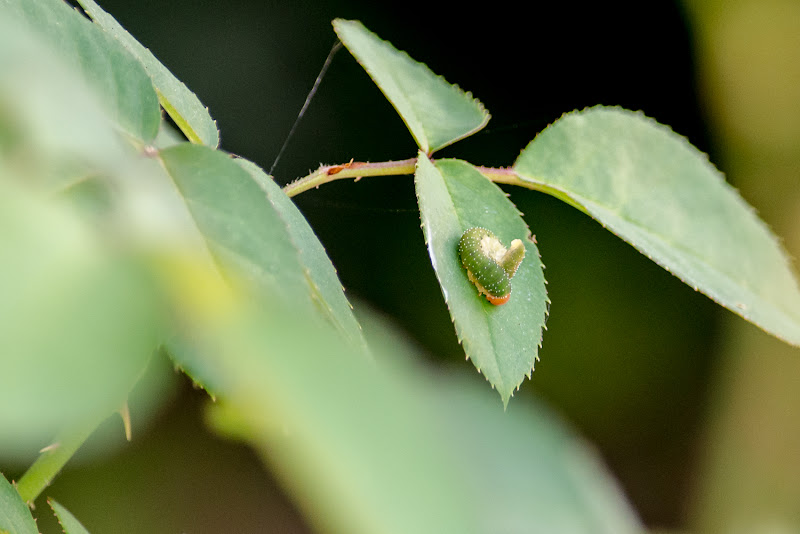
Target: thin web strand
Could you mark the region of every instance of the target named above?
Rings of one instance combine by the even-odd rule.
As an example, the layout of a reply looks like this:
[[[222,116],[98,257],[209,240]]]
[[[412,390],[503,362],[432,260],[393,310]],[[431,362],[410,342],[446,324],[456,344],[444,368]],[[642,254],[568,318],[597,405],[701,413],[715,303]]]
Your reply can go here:
[[[336,53],[343,45],[338,39],[331,49],[316,79],[312,88],[307,96],[305,101],[297,117],[286,138],[273,163],[269,170],[269,174],[271,177],[281,157],[288,145],[301,119],[305,113],[311,102]]]

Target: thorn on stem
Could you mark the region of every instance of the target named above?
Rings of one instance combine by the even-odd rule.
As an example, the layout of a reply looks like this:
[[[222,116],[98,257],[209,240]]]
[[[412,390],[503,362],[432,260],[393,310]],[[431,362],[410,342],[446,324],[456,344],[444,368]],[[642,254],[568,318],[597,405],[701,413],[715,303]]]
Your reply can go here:
[[[54,443],[49,445],[39,450],[40,455],[42,453],[53,451],[59,448],[61,444],[59,443],[61,442],[56,442]]]
[[[132,438],[131,424],[129,407],[127,401],[123,405],[118,411],[122,419],[124,427],[125,435],[126,439],[130,442]]]

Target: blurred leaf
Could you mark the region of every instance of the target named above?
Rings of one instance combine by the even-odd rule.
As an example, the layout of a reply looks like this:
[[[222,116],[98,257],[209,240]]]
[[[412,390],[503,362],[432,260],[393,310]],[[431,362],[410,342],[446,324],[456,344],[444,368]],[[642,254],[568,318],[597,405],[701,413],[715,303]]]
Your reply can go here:
[[[45,186],[51,190],[60,189],[73,182],[76,174],[87,172],[87,166],[93,172],[114,170],[125,166],[121,144],[107,113],[100,107],[96,97],[76,70],[55,51],[40,32],[36,32],[0,9],[0,171],[5,179],[14,174],[29,186]]]
[[[161,123],[158,134],[153,142],[153,146],[159,149],[167,148],[185,142],[185,139],[179,130],[174,127],[171,123],[164,119]]]
[[[539,253],[528,228],[517,210],[504,193],[469,164],[456,160],[438,160],[435,166],[421,153],[415,178],[423,229],[431,260],[459,337],[467,356],[497,390],[505,405],[525,376],[529,376],[538,357],[538,350],[547,313],[548,301]],[[526,249],[526,256],[512,282],[512,297],[505,305],[497,306],[489,303],[469,280],[458,256],[458,241],[465,230],[476,226],[488,228],[507,246],[514,239],[522,239]]]
[[[30,511],[11,483],[0,473],[0,533],[7,532],[11,534],[38,534],[38,529]]]
[[[88,530],[64,507],[54,500],[48,498],[48,502],[53,510],[63,530],[64,534],[89,534]]]
[[[280,478],[300,508],[319,531],[350,533],[546,532],[550,534],[634,533],[639,523],[614,482],[582,443],[541,406],[513,408],[505,414],[482,387],[467,379],[445,379],[413,364],[415,357],[400,338],[383,334],[371,340],[378,365],[366,362],[329,332],[316,330],[284,309],[262,315],[231,319],[232,329],[218,332],[195,357],[204,359],[209,376],[224,402],[212,406],[211,421],[220,430],[251,443]]]
[[[207,108],[203,106],[195,94],[182,83],[147,49],[132,36],[111,16],[103,10],[92,0],[77,0],[94,21],[121,43],[140,61],[151,78],[158,92],[160,102],[171,118],[191,142],[204,144],[216,149],[219,143],[219,134],[215,122],[210,116]]]
[[[136,59],[115,40],[91,23],[61,0],[2,0],[5,13],[12,14],[47,38],[62,58],[70,62],[83,76],[87,83],[93,87],[98,97],[119,127],[134,138],[147,142],[154,140],[159,127],[160,115],[156,93],[147,74]]]
[[[386,370],[391,379],[415,388],[416,394],[431,408],[425,412],[438,432],[434,439],[442,439],[459,473],[463,475],[468,504],[478,508],[477,528],[481,532],[571,534],[629,534],[643,531],[641,524],[616,482],[590,447],[542,403],[530,398],[513,404],[504,412],[500,411],[491,393],[465,373],[431,375],[425,368],[410,365],[418,358],[404,340],[384,325],[368,316],[364,319],[370,342],[382,361],[391,365]]]
[[[669,129],[639,114],[619,109],[598,108],[568,114],[539,134],[520,156],[514,168],[522,180],[581,209],[687,284],[766,331],[794,345],[800,345],[800,293],[785,254],[774,235],[699,151]]]
[[[299,224],[300,212],[292,215],[279,189],[270,194],[269,178],[252,164],[241,164],[224,153],[202,146],[184,143],[161,151],[161,157],[168,174],[175,184],[219,270],[234,288],[222,287],[214,271],[194,265],[178,265],[172,280],[180,286],[174,296],[181,314],[190,316],[209,306],[219,306],[221,310],[200,311],[206,316],[195,320],[221,320],[233,300],[242,292],[261,306],[290,306],[302,309],[312,321],[321,317],[338,327],[354,345],[365,349],[359,329],[332,268],[325,274],[323,261],[329,261],[318,243],[308,227],[307,234]],[[170,354],[193,380],[215,397],[219,393],[205,377],[202,368],[193,356],[201,343],[192,332],[183,329],[175,332],[168,342]],[[187,279],[199,282],[186,284]]]
[[[226,276],[234,283],[246,282],[259,302],[277,301],[311,309],[310,290],[297,248],[291,240],[287,227],[261,187],[246,170],[241,167],[228,155],[201,145],[184,143],[161,151],[160,156],[169,175],[173,180],[205,240],[206,245]]]
[[[315,290],[316,302],[322,309],[327,318],[332,321],[353,346],[359,346],[366,350],[366,346],[360,327],[353,314],[351,305],[346,299],[335,269],[323,247],[305,218],[292,201],[272,179],[253,163],[243,159],[236,159],[237,163],[250,173],[253,178],[265,192],[272,205],[286,225],[292,242],[300,251],[300,259],[306,270]]]
[[[217,425],[229,432],[235,428],[238,436],[250,442],[277,474],[311,523],[321,532],[362,533],[476,533],[475,511],[465,497],[461,476],[453,467],[448,450],[443,446],[426,414],[429,409],[414,389],[369,362],[330,331],[311,327],[303,318],[284,308],[271,313],[232,320],[232,327],[207,346],[208,379],[230,407],[226,412],[216,414]]]
[[[222,321],[230,312],[236,301],[235,295],[227,281],[223,278],[213,259],[190,253],[169,258],[167,264],[161,266],[161,275],[170,300],[171,308],[176,319],[170,332],[165,341],[165,349],[175,366],[186,374],[196,386],[205,390],[214,400],[219,393],[206,378],[213,375],[197,356],[203,349],[203,331],[189,326],[198,323],[209,324],[212,328],[218,321]]]
[[[97,236],[85,227],[75,213],[61,203],[37,199],[0,181],[0,295],[0,388],[0,449],[5,454],[26,454],[32,448],[47,445],[57,431],[114,412],[124,401],[128,392],[143,371],[158,341],[160,319],[153,287],[136,262],[128,258],[111,256],[96,244]]]
[[[488,398],[465,380],[451,379],[437,382],[435,398],[440,427],[449,440],[454,459],[468,479],[467,486],[480,511],[478,522],[479,532],[510,533],[630,534],[644,531],[632,508],[626,501],[621,490],[594,453],[538,401],[531,404],[515,402],[505,414],[500,414]]]
[[[429,154],[477,132],[487,124],[489,115],[480,103],[469,94],[435,74],[425,65],[414,60],[365,28],[360,22],[337,19],[333,22],[335,31],[343,43],[363,67],[398,112],[410,131],[420,149]]]

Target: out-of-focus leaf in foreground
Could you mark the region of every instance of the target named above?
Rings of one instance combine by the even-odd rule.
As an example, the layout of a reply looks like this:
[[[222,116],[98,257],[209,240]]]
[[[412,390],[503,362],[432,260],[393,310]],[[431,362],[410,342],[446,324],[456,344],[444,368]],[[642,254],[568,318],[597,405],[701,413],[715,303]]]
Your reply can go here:
[[[440,441],[431,438],[435,432],[420,398],[394,380],[328,328],[317,328],[302,315],[294,315],[289,308],[230,319],[229,328],[211,332],[207,327],[195,334],[195,350],[179,353],[180,363],[192,369],[202,382],[208,383],[231,415],[217,417],[219,425],[247,440],[260,452],[312,523],[322,532],[375,533],[476,533],[474,512],[466,503],[459,475],[448,458],[449,453]]]
[[[61,0],[0,0],[0,17],[28,25],[30,29],[36,31],[53,46],[54,51],[67,63],[80,73],[85,82],[94,89],[96,98],[100,101],[112,120],[124,131],[136,139],[148,142],[156,137],[160,121],[160,112],[156,93],[146,72],[135,58],[119,43],[87,20]]]
[[[467,486],[480,512],[478,520],[480,532],[603,534],[630,534],[643,532],[642,526],[620,489],[593,451],[541,403],[513,402],[505,414],[499,414],[490,396],[465,379],[454,378],[437,383],[435,398],[441,427],[454,453],[453,458],[468,479]]]
[[[18,22],[16,18],[0,9],[0,174],[0,178],[9,179],[13,173],[29,186],[59,189],[74,180],[73,170],[83,171],[88,166],[93,172],[117,169],[124,165],[119,136],[115,135],[112,119],[100,104],[93,89],[82,77],[79,69],[69,63],[54,50],[51,43],[39,33]]]
[[[514,167],[517,174],[534,188],[553,194],[586,212],[606,227],[692,287],[766,331],[794,345],[800,345],[800,293],[786,255],[776,238],[748,205],[699,151],[669,129],[640,114],[619,109],[598,107],[567,114],[539,134],[521,154]]]
[[[0,295],[0,450],[5,455],[25,455],[48,444],[58,430],[101,418],[117,409],[144,368],[157,342],[159,323],[155,289],[118,234],[114,247],[107,244],[117,227],[113,224],[87,224],[89,211],[106,223],[112,222],[83,204],[89,194],[52,195],[56,191],[64,191],[90,174],[128,173],[130,160],[103,106],[96,103],[95,87],[84,81],[81,69],[53,49],[49,39],[2,11],[0,17]]]
[[[158,311],[154,289],[136,261],[110,254],[96,243],[96,235],[87,228],[73,210],[59,202],[41,200],[0,181],[0,305],[0,448],[5,454],[24,453],[30,447],[42,447],[60,429],[110,414],[122,405],[130,389],[143,371],[158,341]]]
[[[141,63],[151,78],[158,92],[160,103],[190,141],[216,148],[219,143],[219,134],[215,122],[195,94],[176,78],[154,55],[123,28],[119,23],[92,0],[78,0],[81,5],[95,22],[128,49]]]
[[[210,413],[212,422],[221,430],[251,443],[275,472],[312,523],[322,532],[374,533],[446,533],[493,532],[606,533],[625,534],[635,532],[639,524],[614,483],[578,439],[538,405],[505,414],[481,385],[470,379],[443,379],[416,365],[401,339],[380,333],[371,343],[376,361],[365,361],[330,331],[314,331],[282,310],[279,314],[269,314],[231,321],[231,331],[218,331],[219,337],[191,356],[218,393],[220,401]]]

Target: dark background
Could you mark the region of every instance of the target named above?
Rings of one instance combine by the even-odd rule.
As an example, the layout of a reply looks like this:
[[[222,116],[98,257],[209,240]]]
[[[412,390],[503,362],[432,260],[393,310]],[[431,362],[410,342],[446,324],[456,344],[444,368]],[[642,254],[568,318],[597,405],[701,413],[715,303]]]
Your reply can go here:
[[[440,157],[459,157],[480,165],[510,165],[535,134],[567,111],[600,104],[640,110],[684,135],[704,152],[710,148],[696,94],[691,33],[677,3],[669,1],[483,3],[473,8],[432,3],[322,2],[104,0],[100,3],[196,93],[219,124],[223,148],[269,169],[335,39],[330,23],[334,17],[353,18],[482,101],[493,117],[485,131],[436,154]],[[682,526],[692,486],[715,351],[716,318],[725,313],[581,213],[543,194],[506,187],[538,239],[552,305],[537,370],[512,403],[534,394],[544,398],[598,448],[648,526]],[[303,532],[300,521],[248,450],[206,433],[199,407],[204,397],[176,377],[164,390],[165,405],[148,422],[134,423],[134,441],[90,466],[68,470],[50,492],[95,531],[136,532],[152,518],[165,532]],[[411,177],[388,177],[331,183],[294,199],[327,249],[350,298],[359,306],[370,306],[386,314],[442,366],[466,366],[424,247]],[[325,164],[414,157],[414,142],[394,110],[344,48],[337,56],[274,174],[281,185]]]

